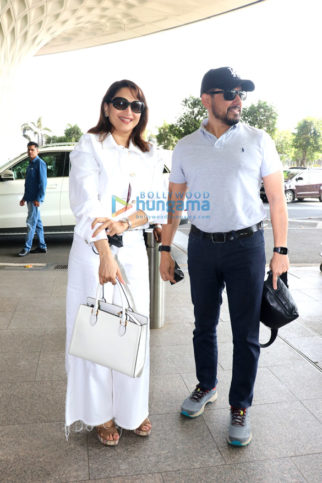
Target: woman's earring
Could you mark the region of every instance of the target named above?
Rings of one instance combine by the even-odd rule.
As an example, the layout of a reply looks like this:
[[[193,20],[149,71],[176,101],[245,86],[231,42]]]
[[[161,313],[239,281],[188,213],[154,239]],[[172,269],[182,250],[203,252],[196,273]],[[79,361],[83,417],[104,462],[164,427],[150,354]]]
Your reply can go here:
[[[109,117],[108,113],[105,112],[105,118],[108,119]]]

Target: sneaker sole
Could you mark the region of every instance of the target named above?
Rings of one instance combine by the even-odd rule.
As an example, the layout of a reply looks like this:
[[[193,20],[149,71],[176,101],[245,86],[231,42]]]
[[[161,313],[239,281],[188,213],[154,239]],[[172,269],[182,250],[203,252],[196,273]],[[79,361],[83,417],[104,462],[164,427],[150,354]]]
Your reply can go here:
[[[202,407],[198,412],[191,414],[183,410],[182,409],[181,414],[187,417],[191,418],[195,418],[199,416],[204,412],[205,406],[209,403],[210,403],[214,402],[217,398],[217,391]]]
[[[230,440],[228,436],[227,442],[230,444],[230,445],[239,447],[243,447],[249,445],[252,439],[252,434],[250,434],[250,436],[248,440],[244,442],[242,442],[238,440]]]

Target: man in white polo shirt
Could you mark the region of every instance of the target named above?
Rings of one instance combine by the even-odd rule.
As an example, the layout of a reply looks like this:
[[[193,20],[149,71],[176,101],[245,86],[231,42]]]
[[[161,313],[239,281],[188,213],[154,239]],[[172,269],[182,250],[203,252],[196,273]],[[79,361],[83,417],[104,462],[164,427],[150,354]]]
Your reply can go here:
[[[262,179],[269,203],[274,239],[274,250],[270,265],[273,275],[273,286],[277,289],[277,277],[288,270],[287,239],[287,214],[283,186],[282,167],[272,139],[263,131],[249,126],[240,122],[242,102],[246,97],[246,91],[254,91],[254,82],[242,79],[229,66],[208,71],[203,78],[201,88],[201,99],[208,112],[208,118],[203,121],[200,129],[180,140],[174,150],[169,189],[169,194],[173,213],[169,213],[168,224],[163,226],[162,235],[160,274],[164,280],[174,281],[174,262],[170,254],[171,244],[180,219],[182,204],[176,201],[187,195],[189,217],[192,223],[188,247],[188,264],[195,321],[193,340],[198,386],[182,404],[181,414],[193,418],[203,413],[205,405],[217,399],[217,337],[216,332],[222,300],[222,291],[226,286],[233,338],[233,365],[229,399],[231,409],[228,442],[236,446],[246,446],[252,439],[248,409],[252,403],[254,386],[260,349],[259,340],[259,321],[265,266],[264,241],[262,223],[265,213],[259,192]]]

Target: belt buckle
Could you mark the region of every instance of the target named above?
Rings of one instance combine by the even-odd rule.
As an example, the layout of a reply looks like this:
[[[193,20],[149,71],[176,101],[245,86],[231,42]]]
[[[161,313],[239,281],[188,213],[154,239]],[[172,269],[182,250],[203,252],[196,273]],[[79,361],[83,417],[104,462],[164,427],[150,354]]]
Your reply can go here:
[[[252,231],[246,231],[239,233],[239,234],[238,238],[243,238],[248,237],[254,234],[253,233]]]
[[[214,233],[212,234],[211,235],[211,239],[213,243],[225,243],[226,241],[226,233]]]

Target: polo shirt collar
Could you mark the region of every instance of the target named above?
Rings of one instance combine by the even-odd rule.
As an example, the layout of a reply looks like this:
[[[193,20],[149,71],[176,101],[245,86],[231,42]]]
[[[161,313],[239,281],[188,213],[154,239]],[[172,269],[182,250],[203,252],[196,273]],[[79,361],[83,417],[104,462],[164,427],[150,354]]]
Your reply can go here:
[[[208,122],[208,118],[207,118],[202,121],[200,128],[201,133],[209,139],[213,140],[217,140],[218,138],[207,130],[206,127],[206,126]],[[238,123],[232,126],[225,132],[223,136],[225,136],[232,131],[233,131],[240,128],[240,122],[238,122]]]

